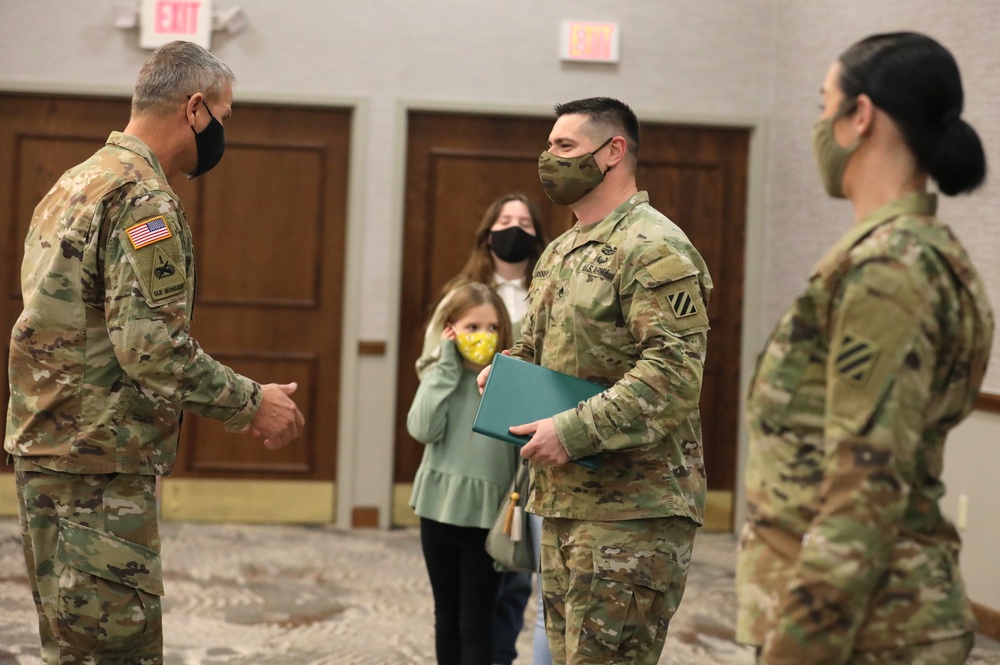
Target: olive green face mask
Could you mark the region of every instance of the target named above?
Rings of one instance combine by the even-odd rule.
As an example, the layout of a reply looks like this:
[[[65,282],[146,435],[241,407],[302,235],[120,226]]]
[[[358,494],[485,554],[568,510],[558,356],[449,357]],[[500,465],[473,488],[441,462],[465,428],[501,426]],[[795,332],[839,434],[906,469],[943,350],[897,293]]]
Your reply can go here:
[[[849,147],[842,147],[836,142],[833,126],[835,121],[853,112],[857,107],[856,97],[842,102],[839,109],[833,116],[819,121],[813,126],[812,133],[813,148],[819,171],[825,189],[829,196],[836,198],[845,198],[843,187],[843,178],[849,158],[857,149],[861,142],[861,136]]]

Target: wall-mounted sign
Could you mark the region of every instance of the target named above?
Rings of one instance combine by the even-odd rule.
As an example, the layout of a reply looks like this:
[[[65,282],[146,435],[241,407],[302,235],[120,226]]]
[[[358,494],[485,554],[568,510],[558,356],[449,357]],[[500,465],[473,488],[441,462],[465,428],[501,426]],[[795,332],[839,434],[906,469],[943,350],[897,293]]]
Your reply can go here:
[[[209,48],[212,29],[212,0],[142,0],[140,20],[140,44],[142,48],[153,49],[175,40],[183,40],[196,43],[205,48]]]
[[[620,59],[620,27],[614,23],[606,23],[575,21],[562,21],[561,26],[560,53],[562,60],[584,62],[618,63]]]

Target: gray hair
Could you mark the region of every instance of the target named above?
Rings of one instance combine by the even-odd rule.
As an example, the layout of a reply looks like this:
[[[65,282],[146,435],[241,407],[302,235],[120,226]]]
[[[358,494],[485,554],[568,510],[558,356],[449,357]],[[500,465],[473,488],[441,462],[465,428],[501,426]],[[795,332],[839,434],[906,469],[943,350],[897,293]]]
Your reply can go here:
[[[235,76],[229,67],[199,45],[184,41],[173,41],[157,49],[144,63],[137,77],[132,102],[132,114],[148,112],[158,113],[164,112],[194,93],[201,92],[211,101],[219,100],[226,88],[235,84]]]

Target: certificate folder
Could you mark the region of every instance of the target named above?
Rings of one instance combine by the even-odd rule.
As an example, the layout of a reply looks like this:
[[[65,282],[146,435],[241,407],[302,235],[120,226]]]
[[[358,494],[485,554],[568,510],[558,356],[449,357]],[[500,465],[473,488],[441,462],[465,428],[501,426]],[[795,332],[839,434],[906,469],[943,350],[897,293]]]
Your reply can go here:
[[[527,436],[515,436],[509,432],[509,427],[530,423],[576,407],[581,402],[606,390],[603,386],[508,356],[496,354],[473,426],[475,432],[522,447],[531,439]],[[571,461],[594,470],[600,466],[599,454]]]

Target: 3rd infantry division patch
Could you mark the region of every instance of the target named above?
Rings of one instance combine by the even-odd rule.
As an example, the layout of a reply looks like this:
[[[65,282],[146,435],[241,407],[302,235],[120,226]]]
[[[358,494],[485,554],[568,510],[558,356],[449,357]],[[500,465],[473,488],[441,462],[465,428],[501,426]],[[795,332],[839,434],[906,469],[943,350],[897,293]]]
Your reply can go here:
[[[679,291],[679,292],[668,295],[667,299],[676,316],[682,318],[696,314],[698,311],[693,299],[687,291]]]
[[[862,384],[867,380],[879,350],[876,344],[856,336],[845,334],[841,342],[836,359],[836,370],[841,376],[857,383]]]

